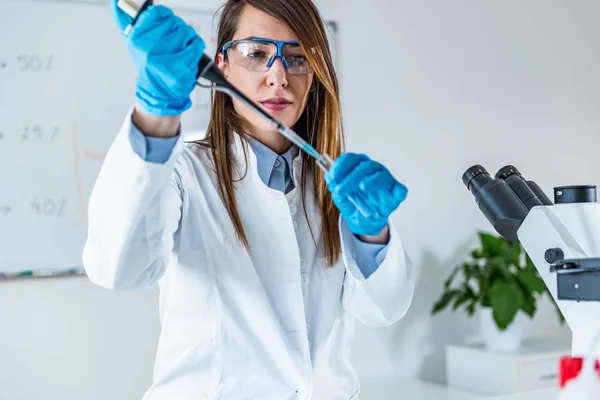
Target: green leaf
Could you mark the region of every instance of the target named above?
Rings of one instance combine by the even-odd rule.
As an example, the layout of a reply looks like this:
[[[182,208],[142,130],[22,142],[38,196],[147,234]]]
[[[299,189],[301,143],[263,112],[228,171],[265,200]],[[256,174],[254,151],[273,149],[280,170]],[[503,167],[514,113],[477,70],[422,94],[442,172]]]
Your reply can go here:
[[[461,291],[459,290],[453,289],[455,290],[446,291],[441,297],[434,305],[432,310],[432,314],[435,314],[441,311],[449,305],[453,298],[461,293]]]
[[[479,268],[476,264],[465,263],[462,265],[462,269],[465,283],[468,283],[471,279],[477,272]]]
[[[532,271],[531,269],[520,269],[517,275],[517,278],[524,286],[529,292],[542,294],[546,291],[546,287],[543,281],[536,271]]]
[[[492,284],[496,280],[501,280],[510,282],[514,279],[509,269],[509,265],[505,261],[497,257],[493,257],[495,258],[489,263],[490,275],[489,279]]]
[[[526,257],[526,269],[532,270],[537,272],[535,265],[529,256],[528,254]]]
[[[505,239],[503,251],[502,256],[508,264],[518,267],[520,264],[521,247],[520,244],[511,242]]]
[[[517,285],[502,281],[497,281],[492,285],[491,292],[491,303],[493,310],[494,319],[500,330],[505,330],[515,317],[523,302],[523,294]]]
[[[461,294],[457,297],[453,305],[453,310],[457,309],[462,305],[469,301],[472,303],[476,304],[478,300],[478,297],[474,291],[468,283],[464,281],[463,286],[463,290]]]
[[[482,254],[488,257],[493,257],[501,253],[502,248],[502,244],[503,237],[498,237],[489,233],[479,232],[479,236],[482,246]]]
[[[536,299],[532,296],[529,294],[527,294],[523,296],[523,301],[521,306],[521,310],[524,312],[531,318],[535,315],[536,309]]]
[[[460,269],[459,267],[455,267],[455,268],[451,273],[444,283],[444,288],[447,289],[449,288],[453,280]]]
[[[515,266],[520,264],[520,262],[522,250],[520,243],[514,243],[507,240],[507,243],[509,243],[514,261]]]
[[[471,252],[471,257],[476,260],[486,258],[480,249],[476,249]]]
[[[562,326],[565,322],[565,318],[557,304],[554,300],[555,299],[551,299],[559,318],[559,322]]]
[[[547,294],[548,290],[545,285],[531,259],[520,244],[512,242],[501,236],[479,231],[478,235],[480,242],[480,247],[471,251],[471,259],[454,268],[444,283],[444,292],[434,305],[432,310],[434,314],[450,306],[455,310],[462,308],[472,317],[477,307],[492,307],[495,321],[500,329],[505,329],[514,319],[519,310],[532,317],[537,313],[537,294]],[[561,322],[565,319],[557,308]],[[451,289],[453,285],[459,289]]]
[[[462,305],[472,298],[468,293],[464,292],[457,297],[453,305],[453,309],[454,311],[456,310]]]
[[[475,312],[475,308],[477,304],[477,299],[473,299],[469,305],[467,307],[467,312],[469,317],[472,317]]]
[[[490,287],[491,289],[489,278],[482,274],[478,277],[478,281],[480,293],[481,302],[482,306],[487,307],[491,307],[490,300],[489,301],[491,294]]]

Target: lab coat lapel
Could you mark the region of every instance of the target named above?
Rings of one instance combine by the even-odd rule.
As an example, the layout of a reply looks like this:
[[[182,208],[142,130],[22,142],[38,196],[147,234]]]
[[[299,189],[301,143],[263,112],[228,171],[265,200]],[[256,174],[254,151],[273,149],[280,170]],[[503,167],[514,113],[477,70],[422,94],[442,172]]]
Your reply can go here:
[[[298,331],[305,323],[300,275],[300,256],[294,227],[290,213],[290,206],[284,194],[265,185],[258,174],[256,157],[251,148],[247,145],[248,171],[243,168],[245,164],[243,146],[247,144],[236,133],[235,154],[242,167],[240,172],[247,175],[240,182],[238,209],[250,243],[250,258],[264,291],[284,329],[288,331]],[[295,163],[295,175],[300,165]]]

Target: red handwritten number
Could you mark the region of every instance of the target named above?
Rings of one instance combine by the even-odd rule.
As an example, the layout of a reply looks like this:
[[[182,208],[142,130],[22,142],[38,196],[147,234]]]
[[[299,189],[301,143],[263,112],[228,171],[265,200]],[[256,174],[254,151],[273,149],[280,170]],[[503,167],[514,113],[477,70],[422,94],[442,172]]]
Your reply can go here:
[[[102,163],[105,157],[105,153],[95,153],[87,149],[80,149],[79,138],[77,127],[73,125],[72,130],[72,152],[74,160],[75,176],[75,182],[77,190],[77,194],[79,205],[79,212],[80,220],[74,225],[81,226],[87,217],[86,209],[87,211],[87,200],[84,194],[84,189],[82,177],[82,168],[81,161],[92,161]]]

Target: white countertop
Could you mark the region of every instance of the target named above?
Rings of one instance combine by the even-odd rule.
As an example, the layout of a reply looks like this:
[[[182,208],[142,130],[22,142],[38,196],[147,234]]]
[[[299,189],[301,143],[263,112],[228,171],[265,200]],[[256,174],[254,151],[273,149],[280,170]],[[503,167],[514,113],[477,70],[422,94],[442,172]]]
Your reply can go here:
[[[467,392],[432,383],[416,380],[401,380],[397,381],[382,380],[362,382],[359,400],[466,400],[556,400],[559,392],[557,389],[548,389],[524,392],[523,393],[500,396],[491,396]]]
[[[417,380],[402,380],[398,381],[383,380],[379,381],[370,381],[362,383],[359,398],[361,400],[460,400],[483,400],[486,398],[479,395],[473,394],[431,383]]]
[[[556,400],[559,394],[559,390],[555,388],[547,389],[531,391],[515,394],[500,396],[492,397],[488,400]]]

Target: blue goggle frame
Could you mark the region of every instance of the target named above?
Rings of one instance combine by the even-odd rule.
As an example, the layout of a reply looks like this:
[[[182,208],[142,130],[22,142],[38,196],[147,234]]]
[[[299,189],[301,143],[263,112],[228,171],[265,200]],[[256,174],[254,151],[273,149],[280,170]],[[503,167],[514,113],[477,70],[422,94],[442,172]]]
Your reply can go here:
[[[270,59],[267,64],[267,68],[271,68],[276,58],[280,58],[286,70],[289,68],[287,61],[283,53],[283,48],[287,45],[291,45],[295,47],[300,47],[300,43],[296,41],[276,41],[271,39],[263,38],[251,38],[249,39],[242,39],[234,40],[227,42],[223,45],[221,49],[221,53],[224,54],[236,43],[250,43],[255,42],[262,43],[275,44],[277,47],[277,52]]]

